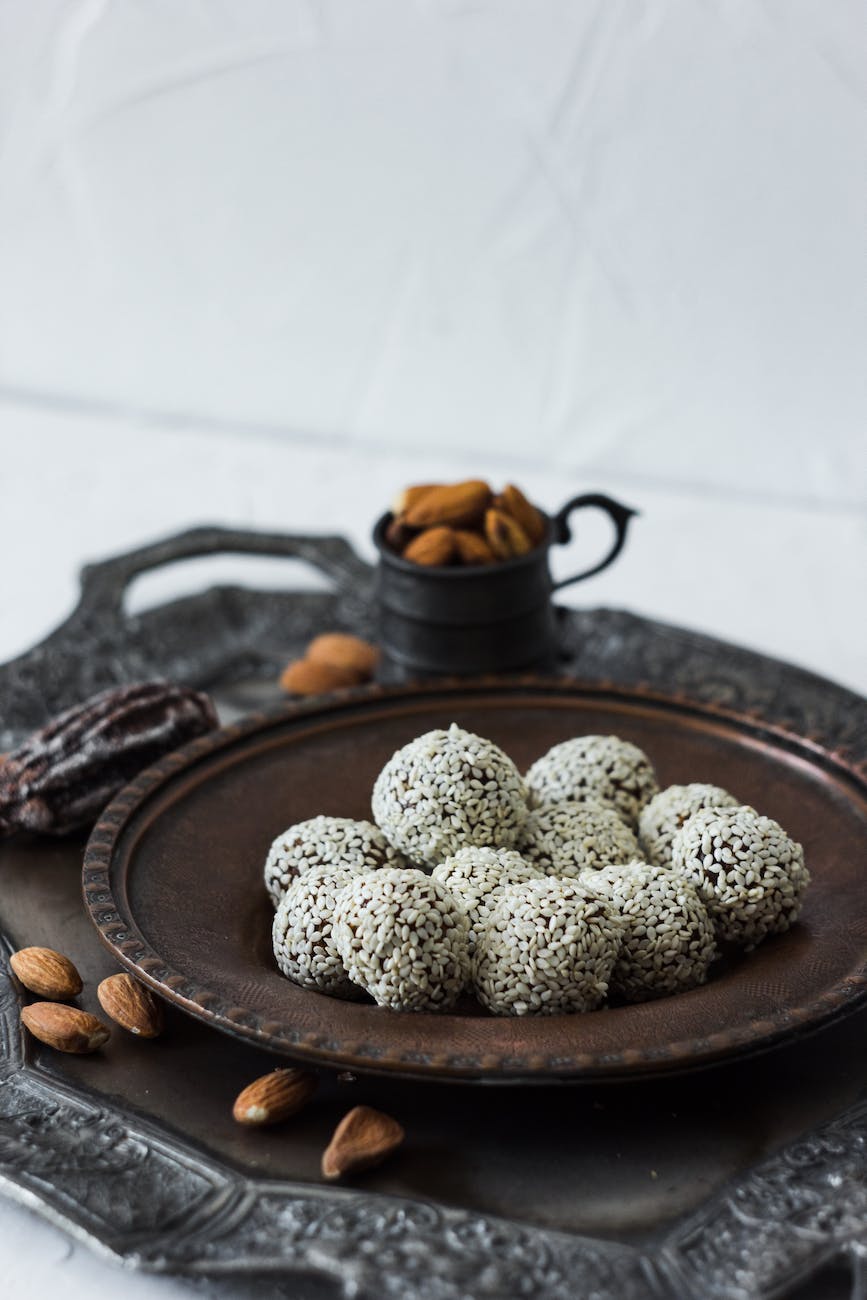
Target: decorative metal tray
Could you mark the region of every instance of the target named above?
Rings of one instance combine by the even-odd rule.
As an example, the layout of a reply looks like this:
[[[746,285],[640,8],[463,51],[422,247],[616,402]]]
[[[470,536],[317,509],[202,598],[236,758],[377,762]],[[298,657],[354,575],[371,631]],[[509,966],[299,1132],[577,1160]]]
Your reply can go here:
[[[0,1181],[7,1192],[133,1267],[228,1279],[232,1295],[408,1297],[430,1300],[470,1297],[688,1298],[863,1295],[867,1226],[867,1015],[862,1012],[764,1056],[680,1078],[502,1092],[389,1079],[325,1077],[315,1103],[297,1122],[265,1135],[240,1131],[228,1115],[235,1092],[274,1060],[170,1009],[166,1037],[148,1044],[118,1034],[100,1058],[61,1058],[24,1041],[18,1023],[19,995],[0,965]],[[55,710],[110,682],[160,673],[216,689],[229,714],[269,699],[263,682],[318,629],[339,626],[370,631],[370,570],[338,539],[281,538],[203,530],[100,566],[86,577],[84,607],[42,647],[0,670],[4,748]],[[562,613],[564,671],[584,679],[654,687],[706,705],[722,704],[810,741],[861,780],[867,778],[867,702],[817,677],[740,649],[623,613],[597,610]],[[81,842],[50,843],[20,838],[0,846],[0,925],[5,948],[45,942],[73,954],[86,980],[85,1008],[98,979],[113,969],[80,905]],[[299,596],[213,591],[130,621],[122,613],[122,587],[142,567],[221,549],[301,555],[329,570],[336,590]],[[358,1101],[378,1105],[403,1120],[411,1137],[398,1157],[349,1189],[322,1186],[317,1160],[336,1118]]]

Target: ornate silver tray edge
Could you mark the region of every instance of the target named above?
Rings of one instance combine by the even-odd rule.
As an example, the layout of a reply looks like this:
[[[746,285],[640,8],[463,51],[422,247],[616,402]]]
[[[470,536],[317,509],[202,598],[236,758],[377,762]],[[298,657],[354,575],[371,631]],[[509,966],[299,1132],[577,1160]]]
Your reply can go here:
[[[71,1085],[30,1062],[19,1024],[20,999],[3,962],[0,987],[0,1189],[106,1256],[133,1268],[193,1275],[273,1274],[285,1279],[314,1275],[331,1282],[345,1297],[369,1295],[424,1300],[520,1296],[570,1300],[579,1294],[610,1300],[645,1297],[771,1300],[812,1276],[828,1259],[850,1260],[859,1300],[861,1262],[867,1250],[867,1102],[860,1103],[738,1178],[645,1249],[378,1194],[250,1178],[119,1104]],[[35,708],[54,709],[116,679],[169,672],[197,685],[229,680],[245,658],[227,632],[219,652],[197,666],[195,644],[165,664],[155,654],[165,620],[184,623],[184,601],[153,613],[147,626],[120,616],[120,596],[134,572],[184,556],[226,549],[301,555],[331,573],[334,595],[293,596],[298,619],[287,628],[287,599],[263,593],[235,593],[245,609],[256,609],[260,634],[257,666],[273,668],[319,624],[367,629],[369,571],[341,539],[284,538],[210,529],[182,535],[89,570],[82,607],[46,643],[0,670],[3,698],[23,702],[7,714],[5,741],[36,723]],[[673,687],[687,699],[724,704],[816,740],[867,772],[867,702],[841,687],[749,651],[617,611],[563,611],[564,670],[582,678]],[[192,598],[191,630],[205,613],[211,628],[237,628],[237,611],[221,590]],[[100,616],[107,601],[114,617]]]

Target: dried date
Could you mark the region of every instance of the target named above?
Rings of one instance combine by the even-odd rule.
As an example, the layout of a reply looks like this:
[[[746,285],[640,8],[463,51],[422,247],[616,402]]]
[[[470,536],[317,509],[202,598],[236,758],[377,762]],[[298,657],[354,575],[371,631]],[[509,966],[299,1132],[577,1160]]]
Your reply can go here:
[[[105,691],[61,714],[8,755],[0,767],[0,834],[23,830],[60,836],[92,824],[117,791],[148,765],[188,741],[218,726],[214,705],[207,695],[183,686],[157,681],[135,684]]]

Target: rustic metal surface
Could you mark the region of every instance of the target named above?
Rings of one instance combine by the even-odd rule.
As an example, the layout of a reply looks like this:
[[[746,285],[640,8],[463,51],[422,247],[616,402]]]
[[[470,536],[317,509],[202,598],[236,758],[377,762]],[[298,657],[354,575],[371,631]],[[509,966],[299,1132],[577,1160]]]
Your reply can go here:
[[[393,688],[369,687],[291,705],[201,738],[160,760],[118,796],[95,828],[84,860],[84,894],[95,924],[121,964],[202,1019],[259,1045],[321,1064],[420,1077],[496,1082],[629,1077],[703,1065],[797,1034],[848,1010],[867,994],[867,891],[863,887],[867,816],[867,782],[823,751],[734,715],[640,690],[606,689],[531,678]],[[287,825],[319,813],[366,818],[375,776],[394,750],[413,736],[454,721],[501,744],[523,770],[552,746],[576,734],[621,734],[651,756],[662,786],[694,779],[713,781],[779,820],[803,846],[814,876],[799,924],[747,954],[733,953],[715,967],[707,984],[674,998],[612,1007],[587,1015],[504,1019],[485,1015],[469,997],[452,1013],[385,1013],[370,1003],[326,997],[285,981],[276,968],[270,946],[272,912],[262,887],[261,868],[271,842]]]
[[[80,602],[67,620],[34,649],[0,667],[0,751],[7,750],[52,715],[104,688],[157,675],[207,690],[255,676],[273,677],[321,628],[349,628],[373,635],[372,571],[343,538],[294,536],[204,526],[87,567],[82,571]],[[328,580],[332,590],[256,592],[240,586],[219,586],[132,616],[125,610],[125,597],[132,580],[152,569],[215,553],[266,555],[302,561]]]
[[[851,1294],[862,1300],[867,1232],[866,1018],[863,1013],[767,1056],[685,1078],[551,1093],[515,1114],[516,1095],[375,1080],[343,1085],[330,1078],[306,1120],[264,1143],[232,1127],[227,1102],[269,1059],[172,1011],[165,1039],[149,1045],[116,1036],[102,1058],[60,1058],[23,1042],[18,1025],[19,996],[2,964],[0,991],[0,1176],[8,1192],[128,1264],[226,1280],[232,1297],[389,1296],[436,1300],[464,1297],[662,1297],[679,1300]],[[51,711],[113,681],[162,672],[203,686],[245,675],[255,662],[272,669],[324,623],[368,628],[363,567],[353,556],[347,590],[331,604],[235,593],[207,594],[151,615],[145,647],[123,626],[106,632],[94,601],[87,619],[0,672],[6,737],[19,735]],[[563,614],[564,653],[568,671],[582,677],[653,685],[757,715],[837,752],[862,775],[867,771],[867,705],[858,697],[806,673],[712,640],[618,612],[594,610]],[[7,944],[48,942],[74,951],[90,990],[111,967],[77,904],[79,846],[12,841],[0,849],[0,911]],[[324,1188],[317,1183],[316,1158],[333,1119],[355,1101],[377,1102],[411,1123],[413,1139],[399,1158],[351,1190]],[[224,547],[228,534],[210,530],[138,553],[167,560],[213,549],[265,549],[258,539]],[[122,592],[131,557],[122,557],[106,590]],[[291,539],[287,545],[317,555],[316,539]],[[207,664],[199,665],[203,628],[209,629]],[[235,692],[238,703],[261,693]]]
[[[5,751],[53,714],[108,686],[161,674],[172,680],[227,694],[242,706],[263,699],[257,687],[238,689],[241,681],[272,678],[321,628],[346,628],[368,636],[375,636],[374,571],[342,538],[293,536],[204,526],[87,567],[82,573],[80,602],[71,616],[37,647],[0,667],[0,751]],[[618,610],[560,610],[562,670],[575,678],[631,685],[648,684],[761,717],[807,737],[816,735],[824,746],[867,762],[867,707],[861,697],[808,672],[706,636]],[[132,579],[152,569],[219,552],[298,558],[328,578],[332,591],[257,592],[241,587],[219,587],[129,617],[123,600]]]

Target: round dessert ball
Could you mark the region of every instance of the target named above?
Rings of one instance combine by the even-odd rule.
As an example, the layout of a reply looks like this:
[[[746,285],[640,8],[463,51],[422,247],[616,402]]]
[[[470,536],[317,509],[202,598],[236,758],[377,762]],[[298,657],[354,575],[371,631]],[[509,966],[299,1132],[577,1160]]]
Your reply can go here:
[[[641,809],[657,791],[658,787],[653,767],[646,755],[636,746],[615,736],[580,736],[556,745],[532,765],[525,775],[531,807],[563,801],[579,802],[589,797],[614,808],[628,824],[635,827]]]
[[[389,843],[378,827],[367,821],[325,816],[318,817],[292,825],[273,841],[266,860],[264,871],[265,884],[275,908],[292,881],[316,866],[338,866],[356,874],[388,866],[404,866],[404,859]]]
[[[777,822],[745,806],[730,808],[705,808],[692,815],[674,837],[672,848],[672,867],[692,881],[708,909],[719,938],[751,949],[768,934],[786,931],[798,917],[810,875],[805,865],[802,846],[790,838]]]
[[[332,930],[336,946],[350,979],[368,992],[379,1005],[405,1011],[439,1010],[452,1006],[469,979],[469,922],[459,904],[443,886],[419,869],[385,868],[372,874],[354,877],[338,898]]]
[[[385,766],[374,784],[372,803],[374,818],[389,841],[415,863],[432,867],[466,846],[513,848],[527,812],[524,783],[512,760],[496,745],[453,724],[448,730],[436,730],[422,735],[396,752]]]
[[[596,869],[611,864],[628,862],[640,856],[638,841],[630,828],[611,807],[589,800],[580,803],[566,802],[541,805],[528,815],[519,841],[522,854],[530,863],[549,875],[577,878],[583,871]]]
[[[622,946],[611,974],[610,990],[629,1001],[636,1002],[685,991],[704,982],[710,965],[717,955],[713,925],[707,910],[691,883],[678,873],[653,865],[635,862],[625,866],[610,867],[585,875],[583,883],[604,896],[617,911],[623,923]]]
[[[343,998],[357,997],[361,992],[349,979],[333,939],[333,918],[337,900],[341,892],[354,878],[352,871],[328,866],[314,866],[292,881],[279,902],[272,926],[273,951],[280,971],[291,980],[303,987]]]
[[[506,887],[479,933],[473,960],[473,985],[479,1001],[495,1015],[545,1015],[589,1011],[598,1006],[606,996],[609,978],[620,948],[621,922],[611,905],[579,881],[550,878]]]
[[[543,872],[532,866],[517,851],[470,847],[460,850],[434,869],[431,877],[444,886],[457,900],[468,917],[470,948],[474,948],[477,932],[489,917],[491,909],[505,888],[511,885],[544,878]]]
[[[692,783],[687,785],[672,785],[655,795],[642,809],[639,819],[639,836],[648,862],[656,865],[671,867],[671,847],[674,836],[688,818],[701,809],[708,807],[739,807],[741,802],[721,787],[712,784]]]

